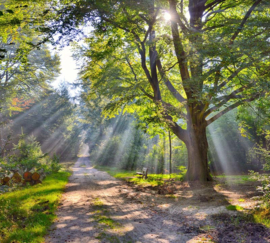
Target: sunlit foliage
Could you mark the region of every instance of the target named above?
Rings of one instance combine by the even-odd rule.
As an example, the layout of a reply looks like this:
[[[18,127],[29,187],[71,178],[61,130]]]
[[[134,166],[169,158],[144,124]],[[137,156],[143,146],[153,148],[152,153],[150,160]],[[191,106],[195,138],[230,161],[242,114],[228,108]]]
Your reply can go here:
[[[82,76],[83,84],[89,86],[89,99],[97,94],[110,100],[103,112],[109,116],[117,114],[124,108],[124,112],[135,113],[140,119],[146,123],[145,127],[151,129],[152,124],[167,126],[187,147],[189,163],[187,177],[191,180],[211,180],[207,164],[207,154],[208,146],[206,136],[206,127],[230,110],[267,94],[269,83],[268,57],[269,53],[269,37],[268,16],[269,2],[260,0],[254,1],[174,1],[137,1],[75,1],[68,1],[62,2],[69,5],[59,10],[61,22],[61,31],[65,30],[66,34],[73,31],[77,24],[90,22],[93,30],[80,51],[84,54]],[[171,21],[164,17],[165,13],[171,15]]]

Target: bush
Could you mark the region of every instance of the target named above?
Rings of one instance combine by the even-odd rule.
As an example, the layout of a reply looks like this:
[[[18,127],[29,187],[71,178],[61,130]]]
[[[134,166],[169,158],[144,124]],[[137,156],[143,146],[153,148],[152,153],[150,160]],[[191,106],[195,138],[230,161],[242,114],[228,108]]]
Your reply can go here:
[[[261,174],[257,172],[251,171],[250,172],[251,178],[261,182],[261,186],[257,187],[257,190],[263,193],[263,199],[265,202],[269,202],[270,198],[270,175],[268,174]],[[265,171],[269,171],[270,169],[270,152],[266,149],[261,148],[257,148],[255,151],[255,153],[259,155],[264,159],[265,163],[263,166],[263,170]]]
[[[22,133],[19,140],[17,145],[13,145],[12,153],[5,157],[0,159],[0,179],[6,176],[10,176],[13,172],[14,173],[18,172],[21,176],[26,172],[35,172],[39,173],[42,180],[49,174],[57,172],[61,169],[61,165],[59,163],[59,159],[55,154],[52,159],[46,154],[42,152],[40,144],[36,140],[34,136],[32,136],[26,139],[24,134]],[[3,186],[0,190],[4,190]]]

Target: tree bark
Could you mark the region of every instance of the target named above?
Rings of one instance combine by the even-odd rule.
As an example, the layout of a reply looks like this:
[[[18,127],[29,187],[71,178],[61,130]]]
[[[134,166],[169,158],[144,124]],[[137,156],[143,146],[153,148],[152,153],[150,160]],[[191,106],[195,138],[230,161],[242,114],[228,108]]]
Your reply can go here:
[[[208,144],[206,134],[206,127],[203,125],[193,124],[189,124],[189,138],[186,144],[187,149],[188,153],[188,165],[187,172],[185,178],[186,180],[191,181],[211,181],[212,179],[210,173],[210,171],[208,165],[208,159],[207,155],[208,151]]]
[[[191,181],[212,181],[208,164],[208,144],[206,134],[206,130],[207,124],[204,118],[200,118],[199,113],[193,113],[192,118],[188,119],[187,130],[184,136],[179,129],[174,129],[171,126],[171,131],[181,140],[185,143],[188,153],[188,166],[186,175],[184,180]]]
[[[171,137],[171,133],[169,129],[169,172],[171,176],[172,170],[172,150]]]

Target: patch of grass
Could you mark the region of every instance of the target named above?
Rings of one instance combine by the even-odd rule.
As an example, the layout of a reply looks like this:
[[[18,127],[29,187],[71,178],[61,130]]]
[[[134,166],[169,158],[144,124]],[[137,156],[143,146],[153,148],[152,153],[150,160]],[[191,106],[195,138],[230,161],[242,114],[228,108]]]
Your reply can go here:
[[[252,181],[257,181],[253,179],[248,175],[223,175],[225,174],[216,176],[214,177],[218,178],[225,178],[229,182],[235,184],[244,184],[249,181],[251,182]]]
[[[96,207],[102,207],[104,204],[103,203],[99,198],[95,198],[93,201],[93,205]]]
[[[217,190],[222,190],[225,186],[225,184],[216,184],[215,187]]]
[[[104,203],[102,202],[100,198],[99,199],[98,197],[93,200],[93,205],[97,210],[93,212],[93,219],[98,223],[106,227],[107,228],[113,229],[120,226],[120,224],[109,217],[108,212],[108,211],[105,207]]]
[[[44,236],[47,232],[48,229],[56,217],[54,213],[59,202],[60,197],[67,182],[70,174],[69,172],[58,172],[60,173],[53,174],[47,177],[42,184],[27,187],[16,191],[10,192],[0,195],[0,243],[17,242],[22,242],[33,243],[44,242]]]
[[[105,240],[105,242],[116,243],[120,243],[120,241],[116,236],[107,234],[104,232],[102,232],[98,234],[99,235],[94,238],[101,240]]]
[[[255,222],[258,223],[264,224],[265,226],[270,227],[270,205],[264,205],[258,209],[254,211],[253,216]]]
[[[245,199],[242,199],[242,198],[237,201],[241,202],[245,202]]]
[[[236,211],[240,211],[244,210],[244,208],[240,206],[236,205],[229,205],[225,207],[229,210]]]
[[[102,201],[98,198],[96,198],[93,200],[93,204],[96,209],[97,207],[97,210],[93,212],[93,219],[98,223],[98,227],[97,228],[101,231],[96,238],[97,239],[104,240],[107,242],[120,242],[118,238],[110,232],[108,232],[108,230],[112,230],[119,229],[121,226],[121,224],[110,218],[109,213]]]
[[[214,226],[209,225],[205,225],[199,228],[199,229],[206,232],[211,231],[216,229],[216,227]]]
[[[111,229],[114,229],[120,226],[121,225],[109,217],[105,215],[96,214],[94,217],[94,220],[98,222],[98,223],[103,225]]]
[[[72,169],[77,160],[78,159],[72,159],[74,160],[64,161],[60,162],[60,164],[62,167],[63,171],[67,171],[72,172]]]
[[[165,181],[170,179],[179,180],[179,181],[183,179],[184,174],[170,174],[172,175],[166,174],[148,174],[148,178],[146,179],[141,178],[141,176],[136,175],[136,171],[131,171],[119,170],[119,169],[115,167],[99,166],[95,166],[96,169],[100,170],[105,171],[112,176],[118,179],[121,179],[132,182],[132,183],[143,186],[151,186],[155,187],[156,186],[163,185]]]

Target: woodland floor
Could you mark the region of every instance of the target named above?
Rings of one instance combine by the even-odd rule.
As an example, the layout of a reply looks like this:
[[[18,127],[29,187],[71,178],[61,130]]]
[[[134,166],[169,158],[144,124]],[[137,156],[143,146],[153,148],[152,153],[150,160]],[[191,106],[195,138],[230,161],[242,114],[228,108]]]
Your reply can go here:
[[[71,242],[75,243],[98,242],[114,242],[135,243],[177,242],[181,243],[188,242],[270,242],[270,231],[262,225],[253,223],[247,215],[250,209],[254,208],[257,202],[250,198],[257,195],[255,182],[236,183],[232,181],[226,182],[223,177],[216,182],[203,185],[177,182],[175,195],[160,195],[152,188],[142,188],[116,179],[103,172],[97,170],[92,166],[88,157],[82,157],[75,163],[71,177],[61,201],[57,214],[58,218],[51,228],[50,233],[46,238],[46,243],[56,243]],[[237,205],[243,207],[243,212],[227,210],[227,205]]]

